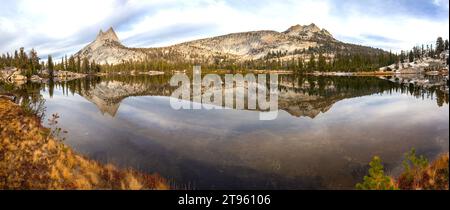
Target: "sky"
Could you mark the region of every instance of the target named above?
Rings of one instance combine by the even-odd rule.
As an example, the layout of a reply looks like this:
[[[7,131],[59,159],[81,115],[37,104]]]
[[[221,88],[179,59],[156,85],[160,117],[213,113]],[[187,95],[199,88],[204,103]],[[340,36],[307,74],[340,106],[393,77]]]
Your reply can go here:
[[[165,46],[191,40],[238,32],[258,30],[273,30],[281,32],[296,24],[304,25],[314,23],[321,28],[325,28],[341,41],[396,51],[407,50],[418,44],[434,43],[437,37],[441,36],[446,40],[449,36],[449,0],[276,0],[110,0],[0,0],[0,53],[12,52],[22,46],[27,50],[35,48],[41,57],[51,54],[55,57],[74,53],[94,40],[100,29],[106,30],[112,26],[124,45],[131,47],[152,47]]]

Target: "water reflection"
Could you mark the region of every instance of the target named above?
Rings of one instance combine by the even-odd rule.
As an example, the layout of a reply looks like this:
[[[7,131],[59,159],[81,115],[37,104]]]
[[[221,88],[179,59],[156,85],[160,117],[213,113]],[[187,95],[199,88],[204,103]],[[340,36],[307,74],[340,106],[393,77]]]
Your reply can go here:
[[[306,116],[313,118],[319,114],[325,112],[330,109],[333,104],[340,100],[385,92],[394,93],[408,94],[418,98],[436,100],[439,107],[449,103],[449,94],[438,86],[425,88],[420,86],[415,86],[411,84],[398,84],[373,77],[320,77],[281,75],[279,83],[279,109],[286,111],[292,115],[297,117]],[[54,88],[60,88],[64,95],[72,95],[76,94],[80,95],[97,106],[100,111],[111,116],[115,116],[122,100],[128,97],[137,96],[170,96],[175,88],[169,85],[170,76],[126,76],[117,75],[105,77],[93,77],[54,84],[50,82],[51,83],[41,88],[47,88],[50,97],[52,97]],[[30,88],[36,88],[36,83]]]
[[[258,112],[249,110],[172,110],[169,104],[169,97],[174,88],[168,85],[169,76],[111,77],[97,77],[48,85],[39,85],[40,93],[46,101],[47,113],[60,113],[60,126],[69,131],[66,143],[71,145],[75,150],[100,161],[114,163],[124,167],[130,167],[149,172],[157,172],[175,181],[178,185],[198,189],[303,189],[352,188],[367,171],[367,164],[373,155],[382,156],[389,173],[395,174],[401,167],[402,154],[413,147],[430,158],[442,152],[448,152],[449,142],[448,93],[437,87],[426,88],[400,84],[372,77],[298,77],[285,75],[280,77],[279,117],[272,121],[259,121]],[[24,86],[16,90],[19,98],[30,88]]]

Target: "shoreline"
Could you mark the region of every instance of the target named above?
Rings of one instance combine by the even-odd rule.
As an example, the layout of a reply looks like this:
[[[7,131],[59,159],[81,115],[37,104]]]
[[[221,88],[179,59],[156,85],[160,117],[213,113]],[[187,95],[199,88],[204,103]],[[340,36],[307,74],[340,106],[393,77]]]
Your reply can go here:
[[[218,69],[216,70],[204,70],[203,73],[226,74],[234,74],[238,73],[243,74],[251,73],[260,74],[279,74],[283,75],[288,74],[294,74],[312,76],[390,76],[413,75],[445,76],[449,76],[448,71],[443,70],[439,71],[425,72],[404,72],[372,71],[350,72],[321,72],[317,71],[313,72],[301,72],[299,73],[292,70],[259,70],[255,69],[243,70],[232,70]],[[179,73],[188,73],[191,71],[179,71],[173,70],[168,72],[164,71],[156,71],[152,70],[150,71],[141,71],[119,72],[100,72],[87,74],[65,71],[56,71],[56,75],[53,77],[53,81],[68,81],[93,76],[104,76],[125,75],[134,76],[145,75],[154,76]],[[48,82],[50,79],[47,74],[32,75],[29,79],[20,74],[15,74],[19,76],[15,80],[14,77],[8,76],[4,78],[8,70],[5,69],[0,71],[1,80],[9,83],[22,84],[28,81],[35,82]],[[14,70],[14,72],[20,72],[20,70]]]
[[[42,126],[40,119],[25,112],[23,108],[4,97],[0,97],[0,148],[0,154],[2,157],[0,160],[0,189],[109,189],[132,190],[146,189],[161,190],[171,189],[166,180],[157,174],[146,174],[130,169],[120,169],[111,164],[103,164],[78,154],[60,140],[53,136],[55,128],[46,128]]]
[[[449,190],[449,153],[442,153],[438,155],[431,161],[423,156],[418,156],[413,148],[412,150],[404,155],[403,166],[404,167],[401,173],[396,176],[385,174],[383,164],[381,158],[375,155],[370,163],[369,162],[370,167],[368,175],[364,176],[361,183],[356,184],[356,189],[361,190]]]
[[[445,76],[449,74],[447,73],[430,74],[419,72],[408,72],[404,73],[388,72],[382,72],[375,71],[371,72],[318,72],[308,73],[304,73],[305,75],[318,76],[394,76],[399,75],[397,76],[404,75],[432,75],[430,76],[436,75]]]

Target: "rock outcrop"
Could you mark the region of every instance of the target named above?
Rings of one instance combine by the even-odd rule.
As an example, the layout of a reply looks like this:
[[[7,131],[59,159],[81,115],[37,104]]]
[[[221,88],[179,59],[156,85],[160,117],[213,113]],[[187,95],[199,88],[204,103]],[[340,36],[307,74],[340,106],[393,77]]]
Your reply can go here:
[[[320,39],[337,42],[335,41],[338,41],[334,39],[331,33],[330,33],[325,29],[321,29],[318,27],[313,23],[312,24],[305,26],[300,25],[296,25],[291,27],[283,33],[289,36],[292,36],[300,38],[304,40],[315,40]]]
[[[94,61],[100,64],[116,64],[122,62],[122,60],[140,60],[145,58],[145,53],[139,52],[133,49],[130,49],[121,44],[121,42],[112,27],[105,32],[101,30],[94,41],[75,54],[75,57],[86,58],[90,60],[91,62]]]

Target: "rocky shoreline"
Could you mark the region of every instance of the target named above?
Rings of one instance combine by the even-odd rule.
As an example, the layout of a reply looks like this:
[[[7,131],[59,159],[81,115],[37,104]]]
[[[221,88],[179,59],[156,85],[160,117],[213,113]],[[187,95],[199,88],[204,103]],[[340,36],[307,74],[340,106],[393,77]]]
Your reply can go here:
[[[26,77],[20,69],[14,68],[6,68],[0,70],[0,80],[9,83],[20,84],[18,85],[28,82],[26,81],[37,82],[48,82],[50,79],[50,75],[47,70],[40,71],[37,75],[33,75],[29,78]],[[53,80],[58,82],[63,81],[69,81],[71,80],[83,78],[87,76],[87,74],[78,73],[74,72],[66,71],[59,71],[55,70],[53,73]]]

